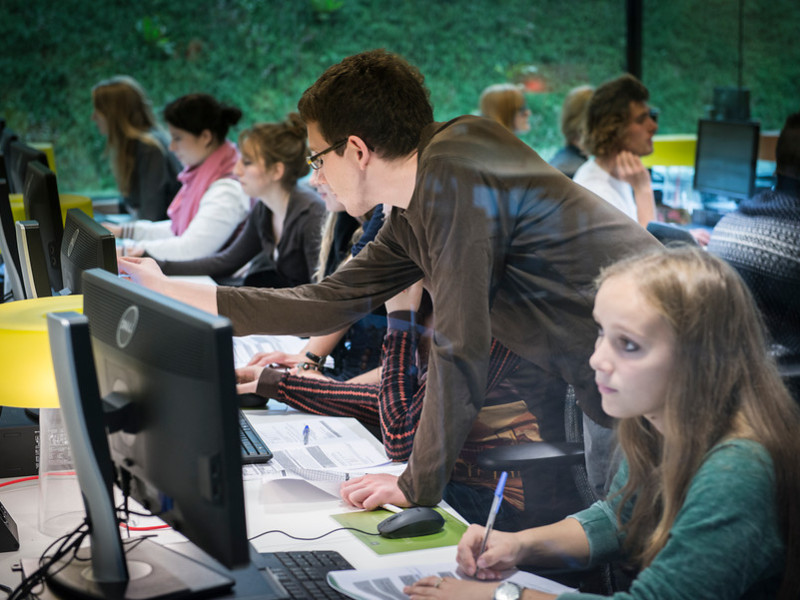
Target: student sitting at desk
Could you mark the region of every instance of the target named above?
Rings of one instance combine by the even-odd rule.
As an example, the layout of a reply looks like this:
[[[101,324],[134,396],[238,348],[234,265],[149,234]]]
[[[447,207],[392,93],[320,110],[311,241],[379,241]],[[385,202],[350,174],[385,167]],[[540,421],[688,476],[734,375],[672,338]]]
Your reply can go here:
[[[167,209],[180,187],[177,177],[180,170],[180,162],[168,149],[169,141],[165,132],[158,128],[149,98],[136,80],[127,76],[117,76],[98,82],[92,89],[93,119],[99,131],[106,139],[106,152],[109,156],[114,176],[121,194],[124,209],[136,219],[159,221],[167,218]]]
[[[118,238],[122,238],[121,254],[131,256],[147,255],[160,260],[190,260],[217,252],[231,237],[250,211],[250,202],[232,173],[239,156],[235,146],[226,139],[229,128],[240,120],[242,113],[238,108],[223,104],[208,94],[192,94],[176,99],[165,107],[164,114],[172,140],[170,148],[185,167],[177,177],[183,184],[168,209],[168,221],[136,221],[122,225],[104,225]]]
[[[405,461],[410,456],[426,390],[427,355],[432,331],[420,325],[430,314],[430,302],[419,283],[386,302],[389,326],[383,347],[382,369],[350,381],[337,381],[321,375],[317,363],[303,362],[293,371],[257,366],[248,366],[237,370],[240,392],[255,392],[301,410],[316,414],[354,417],[373,430],[379,428],[387,454],[392,460]],[[491,506],[498,473],[477,467],[477,454],[492,447],[549,441],[563,441],[563,423],[565,386],[493,340],[490,353],[486,400],[459,455],[452,473],[443,478],[445,486],[444,499],[469,522],[483,522]],[[554,468],[537,473],[536,485],[524,487],[518,472],[510,475],[498,519],[506,529],[516,530],[560,518],[582,506],[569,468]],[[360,508],[375,509],[382,504],[361,477],[342,485],[343,499]],[[405,500],[394,475],[370,475],[396,497],[399,504]]]
[[[459,544],[457,559],[463,571],[491,581],[501,570],[520,564],[544,567],[597,564],[623,558],[638,572],[628,592],[618,592],[613,598],[712,598],[716,599],[763,598],[797,599],[800,592],[800,503],[800,411],[792,401],[766,351],[762,323],[750,292],[732,268],[721,260],[695,247],[657,252],[613,265],[602,274],[593,312],[599,326],[597,344],[590,360],[606,411],[619,419],[619,440],[625,455],[608,499],[555,524],[516,533],[491,532],[484,553],[479,555],[485,529],[472,525]],[[428,577],[404,590],[413,598],[538,599],[555,597],[538,591],[514,589],[513,584],[484,583]],[[589,594],[566,593],[560,599],[598,598]]]
[[[306,186],[298,185],[298,180],[308,173],[305,125],[296,113],[291,113],[284,122],[256,124],[239,135],[240,157],[233,170],[248,197],[259,199],[248,216],[243,229],[226,249],[209,256],[189,261],[158,261],[164,273],[170,275],[208,275],[227,285],[241,284],[260,287],[292,287],[310,282],[319,256],[321,230],[326,208],[317,194]],[[234,277],[235,272],[248,265],[243,277]]]

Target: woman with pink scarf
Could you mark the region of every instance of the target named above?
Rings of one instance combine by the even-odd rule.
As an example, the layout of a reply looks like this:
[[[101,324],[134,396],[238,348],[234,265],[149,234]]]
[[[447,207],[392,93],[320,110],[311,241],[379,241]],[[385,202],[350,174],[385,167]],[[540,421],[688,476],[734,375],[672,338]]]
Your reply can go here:
[[[161,260],[189,260],[204,257],[214,253],[224,246],[247,216],[252,204],[232,172],[239,156],[236,147],[226,139],[229,128],[240,120],[242,113],[237,107],[222,104],[209,94],[191,94],[176,99],[165,107],[164,115],[171,138],[170,149],[185,167],[178,176],[182,186],[167,210],[169,220],[153,222],[149,221],[137,221],[119,226],[106,226],[121,240],[120,251],[123,255],[136,256],[148,255]]]

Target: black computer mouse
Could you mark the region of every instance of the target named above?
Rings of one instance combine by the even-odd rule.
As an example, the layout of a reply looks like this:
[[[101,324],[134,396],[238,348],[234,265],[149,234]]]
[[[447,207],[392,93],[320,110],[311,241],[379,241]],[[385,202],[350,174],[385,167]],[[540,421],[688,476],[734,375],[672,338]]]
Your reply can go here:
[[[245,393],[237,395],[239,406],[241,408],[257,408],[267,406],[268,398],[255,393]]]
[[[377,529],[381,536],[393,539],[397,538],[412,537],[432,534],[441,530],[444,525],[444,518],[432,508],[426,507],[412,507],[390,516],[379,523]]]

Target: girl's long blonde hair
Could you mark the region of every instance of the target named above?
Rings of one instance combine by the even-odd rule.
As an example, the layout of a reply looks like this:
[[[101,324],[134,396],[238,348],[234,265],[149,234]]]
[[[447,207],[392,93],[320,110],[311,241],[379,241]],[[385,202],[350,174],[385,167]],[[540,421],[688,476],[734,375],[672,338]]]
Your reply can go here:
[[[620,262],[603,271],[598,283],[623,274],[631,278],[648,302],[668,321],[676,336],[675,367],[666,396],[663,436],[643,417],[624,419],[619,424],[619,440],[630,464],[628,484],[621,491],[624,504],[636,496],[631,519],[624,526],[627,546],[641,568],[648,566],[666,544],[677,514],[683,504],[691,482],[710,449],[724,439],[733,437],[750,438],[762,444],[771,456],[775,473],[777,507],[786,548],[786,568],[780,598],[796,598],[800,585],[800,502],[800,410],[789,394],[767,350],[764,327],[751,293],[736,272],[727,263],[700,249],[681,248],[661,250]]]
[[[132,175],[136,158],[136,142],[142,142],[159,148],[164,152],[168,151],[151,132],[156,126],[156,120],[152,108],[151,102],[138,82],[130,76],[119,75],[99,82],[92,88],[92,98],[94,109],[105,118],[108,129],[106,151],[110,158],[112,170],[118,188],[124,197],[130,193]]]

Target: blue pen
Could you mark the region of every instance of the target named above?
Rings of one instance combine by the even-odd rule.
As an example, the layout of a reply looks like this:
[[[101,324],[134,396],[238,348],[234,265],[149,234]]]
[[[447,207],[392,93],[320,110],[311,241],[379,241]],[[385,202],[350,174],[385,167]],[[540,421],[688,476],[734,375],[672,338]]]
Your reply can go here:
[[[303,430],[303,441],[304,445],[308,445],[309,441],[309,439],[310,429],[308,425],[306,425]]]
[[[486,526],[486,530],[478,556],[483,555],[487,543],[489,534],[492,530],[494,523],[502,501],[504,489],[508,474],[504,470],[501,474],[495,491]]]

